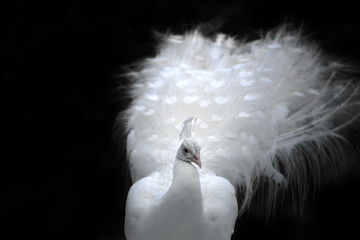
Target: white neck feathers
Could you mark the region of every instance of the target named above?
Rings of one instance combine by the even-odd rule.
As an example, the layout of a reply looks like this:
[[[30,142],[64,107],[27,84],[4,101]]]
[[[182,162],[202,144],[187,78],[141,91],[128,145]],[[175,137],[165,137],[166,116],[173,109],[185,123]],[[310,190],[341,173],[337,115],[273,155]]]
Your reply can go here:
[[[163,204],[167,204],[172,205],[171,208],[178,214],[178,210],[175,210],[180,208],[189,210],[189,212],[185,214],[190,220],[189,216],[193,214],[199,215],[203,215],[203,201],[200,184],[199,174],[195,166],[190,163],[177,159],[176,158],[174,166],[174,175],[172,183],[168,191],[163,198]]]

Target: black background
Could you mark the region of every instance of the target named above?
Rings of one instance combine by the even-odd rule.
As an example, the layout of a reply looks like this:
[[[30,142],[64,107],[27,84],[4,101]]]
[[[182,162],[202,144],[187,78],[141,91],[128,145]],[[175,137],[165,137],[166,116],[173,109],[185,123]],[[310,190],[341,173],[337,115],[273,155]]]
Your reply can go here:
[[[116,77],[124,66],[154,53],[155,40],[153,30],[163,32],[169,30],[179,33],[192,28],[198,24],[221,17],[225,22],[221,30],[227,33],[250,37],[262,30],[269,30],[285,22],[291,22],[298,26],[302,24],[312,39],[317,41],[327,53],[357,66],[360,59],[359,43],[360,39],[358,8],[355,1],[328,1],[324,3],[313,1],[184,1],[48,1],[2,1],[0,9],[1,21],[1,120],[1,175],[4,179],[1,191],[1,213],[6,223],[1,225],[6,229],[0,233],[9,235],[6,239],[23,239],[33,237],[37,239],[124,239],[123,226],[125,199],[130,182],[124,157],[122,135],[118,143],[114,136],[114,124],[117,113],[126,107],[127,101],[121,99],[127,90],[115,91],[121,80]],[[240,219],[233,239],[318,239],[323,237],[329,239],[358,239],[360,230],[359,217],[360,212],[358,192],[360,188],[359,167],[354,167],[337,185],[323,186],[302,217],[294,217],[280,214],[267,224],[249,213]]]

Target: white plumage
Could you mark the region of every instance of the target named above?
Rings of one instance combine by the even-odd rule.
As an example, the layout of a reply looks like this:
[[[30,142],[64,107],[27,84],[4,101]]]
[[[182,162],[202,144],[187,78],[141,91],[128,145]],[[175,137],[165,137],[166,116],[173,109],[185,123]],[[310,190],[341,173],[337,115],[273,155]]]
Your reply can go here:
[[[169,35],[165,37],[155,57],[144,60],[137,69],[127,74],[133,81],[131,95],[133,100],[125,115],[127,131],[127,149],[129,166],[134,184],[129,192],[126,208],[125,231],[128,240],[229,240],[233,231],[236,217],[248,204],[260,176],[268,177],[274,184],[270,184],[274,189],[286,185],[287,177],[296,174],[300,176],[303,170],[293,168],[300,165],[293,161],[310,161],[313,167],[314,174],[322,163],[316,154],[310,153],[311,158],[293,157],[295,149],[305,154],[314,149],[327,149],[326,165],[338,164],[337,159],[330,159],[333,152],[341,152],[336,145],[344,139],[338,132],[357,118],[359,90],[347,79],[335,81],[339,65],[322,58],[315,47],[304,43],[299,35],[282,28],[256,41],[245,43],[220,33],[213,39],[204,37],[196,30],[182,36]],[[177,154],[183,142],[178,140],[180,131],[201,147],[202,168],[177,159]],[[187,122],[182,129],[183,122],[191,117],[196,117],[197,121]],[[239,213],[235,188],[241,197]],[[279,164],[283,167],[280,174]]]

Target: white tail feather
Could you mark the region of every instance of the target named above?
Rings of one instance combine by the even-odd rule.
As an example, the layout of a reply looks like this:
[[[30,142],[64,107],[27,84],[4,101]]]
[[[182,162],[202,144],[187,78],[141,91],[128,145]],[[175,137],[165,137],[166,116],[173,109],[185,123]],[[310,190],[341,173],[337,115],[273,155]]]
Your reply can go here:
[[[336,159],[342,151],[337,148],[341,140],[340,131],[355,121],[359,116],[359,87],[354,87],[347,78],[341,83],[337,83],[337,68],[327,62],[313,45],[304,44],[298,33],[288,32],[283,28],[257,41],[242,43],[231,37],[221,34],[214,40],[206,38],[196,31],[180,36],[165,36],[156,56],[145,60],[138,71],[128,75],[134,80],[131,94],[133,101],[126,113],[127,128],[129,132],[127,146],[132,179],[136,181],[164,167],[172,166],[178,145],[178,132],[182,138],[194,137],[202,148],[203,171],[211,171],[228,179],[233,185],[238,187],[243,195],[243,207],[249,202],[254,188],[254,182],[263,174],[278,183],[286,183],[286,178],[295,177],[299,183],[304,172],[310,169],[303,166],[306,162],[312,165],[311,175],[316,175],[320,165],[336,165],[343,159]],[[310,151],[329,152],[324,162],[316,153]],[[182,122],[188,119],[182,128]],[[192,117],[197,116],[197,121]]]

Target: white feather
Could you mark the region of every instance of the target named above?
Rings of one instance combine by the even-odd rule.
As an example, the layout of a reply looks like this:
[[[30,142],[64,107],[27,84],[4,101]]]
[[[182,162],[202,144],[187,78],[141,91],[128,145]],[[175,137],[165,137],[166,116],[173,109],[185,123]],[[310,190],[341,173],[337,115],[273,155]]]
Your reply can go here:
[[[233,214],[234,206],[222,209],[216,208],[225,204],[232,204],[235,193],[229,182],[238,189],[243,197],[241,211],[249,202],[255,187],[254,182],[261,176],[266,176],[278,183],[287,183],[284,175],[301,174],[302,169],[294,169],[295,161],[313,161],[314,173],[319,160],[315,155],[312,159],[299,159],[291,154],[297,149],[305,153],[311,150],[310,145],[325,146],[330,150],[340,139],[339,130],[352,123],[358,116],[352,109],[359,107],[359,88],[349,83],[335,82],[337,68],[327,62],[312,45],[304,44],[297,33],[288,32],[283,28],[257,41],[242,43],[231,37],[220,33],[214,40],[204,37],[197,30],[181,36],[166,36],[155,57],[145,60],[138,71],[130,74],[134,82],[131,94],[133,101],[126,113],[126,122],[128,131],[127,146],[131,175],[135,183],[130,192],[128,200],[135,212],[126,212],[133,218],[145,213],[153,201],[162,197],[170,186],[172,179],[172,169],[179,143],[178,138],[183,121],[193,116],[197,118],[192,137],[200,144],[203,169],[199,171],[204,203],[204,207],[217,216],[222,215],[232,220],[228,227],[233,228],[237,212]],[[279,163],[283,166],[282,173],[277,169]]]

